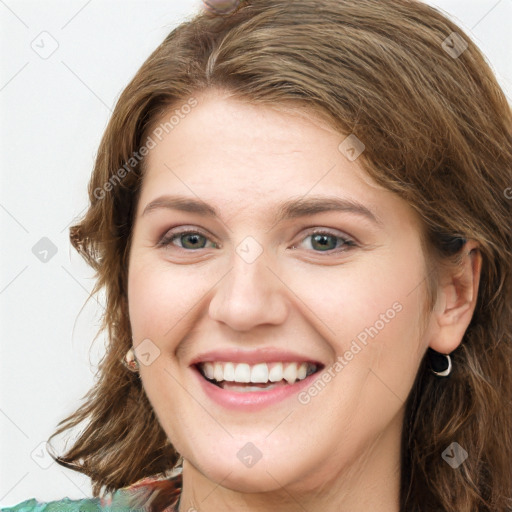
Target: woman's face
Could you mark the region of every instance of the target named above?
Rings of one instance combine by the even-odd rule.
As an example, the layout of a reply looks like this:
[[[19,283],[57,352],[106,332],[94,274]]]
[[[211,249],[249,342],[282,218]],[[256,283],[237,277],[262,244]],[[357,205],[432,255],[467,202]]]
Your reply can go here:
[[[284,486],[290,492],[319,488],[340,475],[354,479],[364,470],[364,479],[399,468],[400,435],[405,403],[428,343],[419,328],[425,301],[425,263],[420,244],[419,223],[411,208],[399,197],[373,183],[360,166],[357,141],[353,153],[344,137],[321,123],[261,106],[251,106],[211,91],[197,98],[194,108],[184,108],[178,122],[154,132],[135,222],[129,265],[129,315],[144,389],[167,436],[188,463],[205,478],[241,492],[271,491]],[[161,120],[169,121],[175,109]]]

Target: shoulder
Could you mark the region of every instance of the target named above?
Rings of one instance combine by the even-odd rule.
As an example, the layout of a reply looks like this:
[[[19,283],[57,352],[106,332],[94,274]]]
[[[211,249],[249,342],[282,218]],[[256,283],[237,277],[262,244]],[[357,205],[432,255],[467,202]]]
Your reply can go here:
[[[58,501],[44,502],[40,502],[35,499],[27,500],[12,507],[2,508],[1,507],[0,512],[84,512],[97,512],[103,510],[98,499],[94,499],[72,500],[68,498],[63,499]]]
[[[31,499],[18,504],[13,507],[1,508],[0,512],[100,512],[104,511],[131,512],[135,510],[162,511],[171,512],[175,509],[180,497],[182,484],[181,473],[171,477],[161,478],[147,477],[138,481],[133,484],[118,490],[104,498],[96,498],[77,500],[66,498],[58,501],[46,502],[40,502],[35,499]]]

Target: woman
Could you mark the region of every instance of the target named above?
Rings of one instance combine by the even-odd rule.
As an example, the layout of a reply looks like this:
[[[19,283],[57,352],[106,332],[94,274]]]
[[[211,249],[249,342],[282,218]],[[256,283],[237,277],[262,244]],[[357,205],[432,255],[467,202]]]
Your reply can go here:
[[[208,10],[174,30],[149,58],[120,97],[101,144],[89,189],[90,207],[82,221],[71,229],[71,242],[97,272],[96,291],[106,288],[107,306],[103,325],[110,339],[97,382],[83,406],[63,422],[52,438],[81,424],[86,425],[70,449],[55,460],[91,477],[95,498],[42,504],[33,499],[9,510],[51,510],[51,505],[73,510],[230,511],[293,510],[411,512],[506,512],[512,507],[511,461],[512,451],[512,264],[511,207],[512,119],[510,107],[481,53],[462,30],[425,3],[405,0],[249,0],[228,11]]]

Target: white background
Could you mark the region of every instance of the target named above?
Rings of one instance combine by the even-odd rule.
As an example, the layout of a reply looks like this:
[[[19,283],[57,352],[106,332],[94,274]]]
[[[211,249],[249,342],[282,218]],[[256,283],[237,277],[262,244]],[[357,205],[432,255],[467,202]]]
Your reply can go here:
[[[68,227],[87,207],[87,185],[97,148],[113,107],[120,93],[146,58],[175,26],[193,15],[201,6],[200,0],[59,0],[0,0],[1,62],[0,66],[1,156],[0,223],[1,227],[0,316],[1,324],[0,387],[0,506],[11,506],[32,497],[47,501],[69,497],[75,499],[93,496],[88,478],[53,463],[41,445],[53,431],[59,421],[76,409],[93,382],[92,364],[97,362],[102,353],[103,337],[90,348],[98,326],[102,297],[92,299],[83,307],[93,284],[92,273],[68,243]],[[512,39],[510,33],[512,18],[512,0],[434,0],[427,2],[444,10],[471,35],[487,57],[508,97],[512,99]],[[43,237],[50,239],[58,252],[46,262],[41,262],[31,249]],[[35,52],[39,43],[41,53],[59,44],[57,50],[45,60]]]

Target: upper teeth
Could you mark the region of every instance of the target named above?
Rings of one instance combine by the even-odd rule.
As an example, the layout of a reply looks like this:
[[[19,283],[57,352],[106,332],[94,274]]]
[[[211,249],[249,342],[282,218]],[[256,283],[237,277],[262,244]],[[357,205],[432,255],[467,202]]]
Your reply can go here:
[[[219,381],[226,381],[244,383],[258,383],[277,382],[285,379],[289,384],[293,384],[297,380],[302,380],[312,373],[316,372],[316,365],[307,362],[299,363],[295,362],[289,363],[260,363],[253,365],[245,363],[219,362],[208,362],[199,364],[200,371],[209,379]]]

